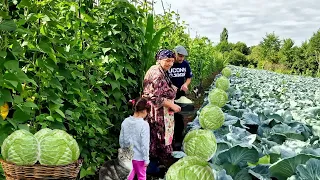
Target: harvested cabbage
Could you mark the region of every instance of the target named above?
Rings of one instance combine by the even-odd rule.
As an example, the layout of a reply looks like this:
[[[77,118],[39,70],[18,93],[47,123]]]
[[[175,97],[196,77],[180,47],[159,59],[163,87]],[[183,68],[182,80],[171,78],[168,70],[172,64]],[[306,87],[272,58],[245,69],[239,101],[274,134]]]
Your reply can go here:
[[[208,104],[202,109],[199,116],[199,120],[200,124],[203,129],[215,130],[219,128],[223,125],[225,119],[223,111],[217,106],[212,104]]]
[[[8,136],[4,141],[1,147],[1,153],[5,161],[13,163],[17,165],[33,165],[37,162],[38,154],[38,144],[36,139],[33,135],[33,134],[25,130],[17,130]]]
[[[165,179],[168,180],[214,180],[214,175],[209,163],[198,158],[193,156],[187,156],[174,163],[168,170]]]
[[[184,151],[187,155],[188,156],[196,156],[205,161],[209,161],[214,155],[216,151],[217,147],[216,139],[212,131],[210,130],[197,129],[197,130],[190,131],[185,137],[183,141],[183,147]]]
[[[226,91],[228,90],[230,86],[230,82],[229,79],[224,76],[219,77],[216,81],[216,84],[215,84],[217,88],[221,89],[225,91]]]
[[[227,102],[228,100],[228,96],[226,92],[220,89],[216,88],[210,92],[208,96],[209,100],[210,103],[219,107],[223,107]]]
[[[185,96],[181,96],[179,99],[175,100],[176,103],[185,104],[191,104],[194,102],[192,101],[186,97]]]
[[[56,129],[44,134],[41,138],[41,140],[39,143],[40,154],[39,155],[39,160],[40,164],[45,165],[66,165],[72,163],[78,159],[80,154],[79,147],[75,139],[65,131]]]
[[[25,130],[18,130],[14,132],[5,139],[1,148],[1,153],[3,157],[6,161],[14,163],[18,165],[34,165],[38,161],[43,165],[66,165],[72,163],[78,159],[80,155],[80,152],[78,144],[74,138],[66,132],[62,130],[53,130],[46,128],[39,131],[35,135]]]
[[[231,73],[231,69],[227,67],[226,67],[221,71],[223,72],[221,72],[223,76],[228,77],[230,77],[232,72]]]
[[[38,131],[38,132],[34,134],[34,135],[38,142],[41,142],[44,136],[48,133],[52,132],[52,130],[48,128],[45,128]]]

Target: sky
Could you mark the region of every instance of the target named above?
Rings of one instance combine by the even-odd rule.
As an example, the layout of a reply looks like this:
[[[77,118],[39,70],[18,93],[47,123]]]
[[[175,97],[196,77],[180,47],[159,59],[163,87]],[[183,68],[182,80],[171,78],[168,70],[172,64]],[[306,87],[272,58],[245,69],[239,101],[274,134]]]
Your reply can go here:
[[[169,5],[171,5],[171,9],[179,13],[181,17],[189,25],[191,37],[195,37],[196,34],[207,37],[215,43],[219,42],[220,34],[225,26],[228,30],[229,34],[229,42],[236,42],[240,41],[245,42],[248,46],[257,45],[267,35],[265,34],[274,32],[280,39],[289,38],[293,39],[296,45],[301,45],[302,42],[309,39],[320,27],[320,0],[234,0],[163,0],[164,5],[167,10],[169,9]],[[160,0],[155,0],[156,3],[154,7],[156,14],[163,14],[163,9]]]

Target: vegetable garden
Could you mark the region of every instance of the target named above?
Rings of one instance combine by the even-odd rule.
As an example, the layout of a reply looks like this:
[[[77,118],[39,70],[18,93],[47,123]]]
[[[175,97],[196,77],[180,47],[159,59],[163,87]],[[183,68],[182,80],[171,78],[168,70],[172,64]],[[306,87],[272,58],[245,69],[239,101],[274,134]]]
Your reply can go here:
[[[191,55],[188,57],[194,76],[191,87],[201,87],[203,82],[221,71],[227,63],[265,68],[268,63],[280,63],[274,60],[280,57],[282,63],[292,69],[289,73],[317,75],[317,57],[319,57],[319,31],[311,38],[310,43],[305,43],[301,48],[293,47],[293,42],[288,40],[280,49],[280,42],[275,35],[268,35],[260,45],[250,48],[241,43],[233,44],[228,42],[226,28],[222,34],[220,43],[216,46],[208,38],[198,36],[192,39],[186,31],[187,26],[180,18],[179,14],[169,10],[162,15],[154,15],[152,5],[146,1],[123,1],[101,0],[99,6],[94,6],[93,1],[75,0],[1,0],[0,5],[0,104],[1,108],[0,129],[0,146],[9,135],[18,130],[28,135],[30,141],[35,141],[29,133],[35,134],[46,128],[65,131],[72,136],[64,135],[62,139],[75,139],[79,146],[80,157],[83,161],[79,177],[83,179],[93,179],[103,162],[115,157],[118,146],[118,137],[121,121],[132,112],[126,105],[128,100],[140,95],[144,72],[154,63],[154,55],[159,48],[173,49],[178,44],[185,46]],[[192,148],[184,152],[189,155],[200,156],[200,160],[192,157],[188,160],[199,166],[197,174],[209,173],[208,178],[212,175],[217,179],[270,179],[274,177],[280,179],[318,179],[320,173],[309,171],[317,167],[319,155],[318,138],[320,136],[319,115],[320,92],[317,88],[320,83],[319,79],[277,74],[269,72],[230,66],[231,72],[226,69],[215,80],[194,122],[188,127],[188,131],[197,130],[204,127],[206,131],[195,131],[186,136],[184,145]],[[198,137],[205,143],[218,142],[212,145],[194,145],[198,140],[192,136]],[[4,178],[3,171],[0,165],[0,179]],[[174,155],[181,158],[181,151]],[[302,59],[308,59],[308,63],[304,64]],[[73,152],[79,157],[77,148]],[[295,62],[290,62],[291,54]],[[32,161],[40,161],[39,156]],[[0,158],[6,158],[3,152]],[[190,177],[195,177],[190,170]],[[72,160],[61,159],[67,162]],[[210,101],[212,105],[206,106]]]
[[[227,179],[244,180],[258,179],[262,180],[277,179],[282,180],[286,179],[295,180],[302,179],[315,180],[320,178],[319,166],[320,162],[319,131],[319,114],[320,110],[319,103],[319,86],[320,80],[315,78],[279,74],[268,71],[243,68],[235,66],[229,66],[233,73],[227,81],[225,76],[218,75],[210,90],[204,104],[197,117],[188,127],[188,133],[184,140],[184,152],[175,152],[175,157],[181,159],[168,170],[167,179],[180,179],[192,177],[196,179],[208,179],[223,180]],[[222,75],[229,74],[223,71]]]
[[[80,156],[84,161],[80,173],[80,178],[93,179],[102,163],[106,160],[116,157],[118,145],[118,137],[121,121],[132,112],[126,105],[129,100],[139,95],[145,70],[155,62],[154,55],[159,48],[174,48],[179,42],[177,37],[186,37],[182,45],[188,44],[189,51],[194,52],[189,58],[192,68],[198,77],[193,81],[193,86],[200,84],[202,80],[223,68],[225,63],[219,54],[208,39],[200,37],[193,39],[187,34],[182,31],[185,27],[184,23],[176,22],[170,12],[164,16],[154,16],[150,12],[151,5],[137,2],[102,0],[98,6],[93,6],[92,1],[73,1],[57,0],[53,1],[23,0],[2,0],[0,4],[0,101],[1,107],[0,136],[0,145],[14,131],[24,129],[34,134],[40,130],[45,128],[66,130],[78,142],[80,150]],[[154,25],[155,20],[167,23]],[[0,166],[0,180],[4,177]]]

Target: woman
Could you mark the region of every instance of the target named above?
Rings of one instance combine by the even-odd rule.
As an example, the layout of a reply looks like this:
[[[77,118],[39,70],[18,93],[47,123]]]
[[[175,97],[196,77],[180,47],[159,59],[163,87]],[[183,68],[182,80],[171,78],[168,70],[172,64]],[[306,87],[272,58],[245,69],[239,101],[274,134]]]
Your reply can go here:
[[[150,159],[155,159],[160,160],[161,163],[166,166],[170,166],[171,155],[172,151],[172,142],[174,131],[174,113],[178,112],[182,109],[178,105],[174,104],[174,101],[177,89],[171,82],[167,72],[173,65],[174,61],[174,53],[170,50],[160,50],[156,55],[157,63],[148,70],[145,76],[143,84],[143,97],[148,98],[151,102],[151,110],[147,118],[150,126]]]

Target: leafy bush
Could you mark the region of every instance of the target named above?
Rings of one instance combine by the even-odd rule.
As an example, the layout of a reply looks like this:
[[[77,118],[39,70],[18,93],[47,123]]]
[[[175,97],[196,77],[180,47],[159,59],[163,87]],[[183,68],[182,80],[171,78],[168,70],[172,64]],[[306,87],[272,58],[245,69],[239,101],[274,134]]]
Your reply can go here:
[[[140,67],[141,49],[143,34],[143,12],[126,1],[109,1],[103,2],[98,6],[91,9],[77,2],[57,0],[45,4],[37,1],[21,1],[15,6],[11,1],[9,5],[11,10],[3,9],[5,13],[1,13],[2,18],[0,25],[1,40],[5,40],[0,47],[0,106],[5,102],[9,103],[10,111],[5,121],[0,121],[0,143],[16,129],[25,129],[33,133],[43,128],[62,129],[73,135],[79,144],[81,156],[85,161],[80,174],[83,178],[88,175],[94,175],[98,167],[107,159],[111,158],[116,151],[118,144],[118,137],[113,134],[118,134],[121,122],[129,114],[129,110],[125,105],[128,98],[139,95],[137,79],[142,75],[132,67]]]

